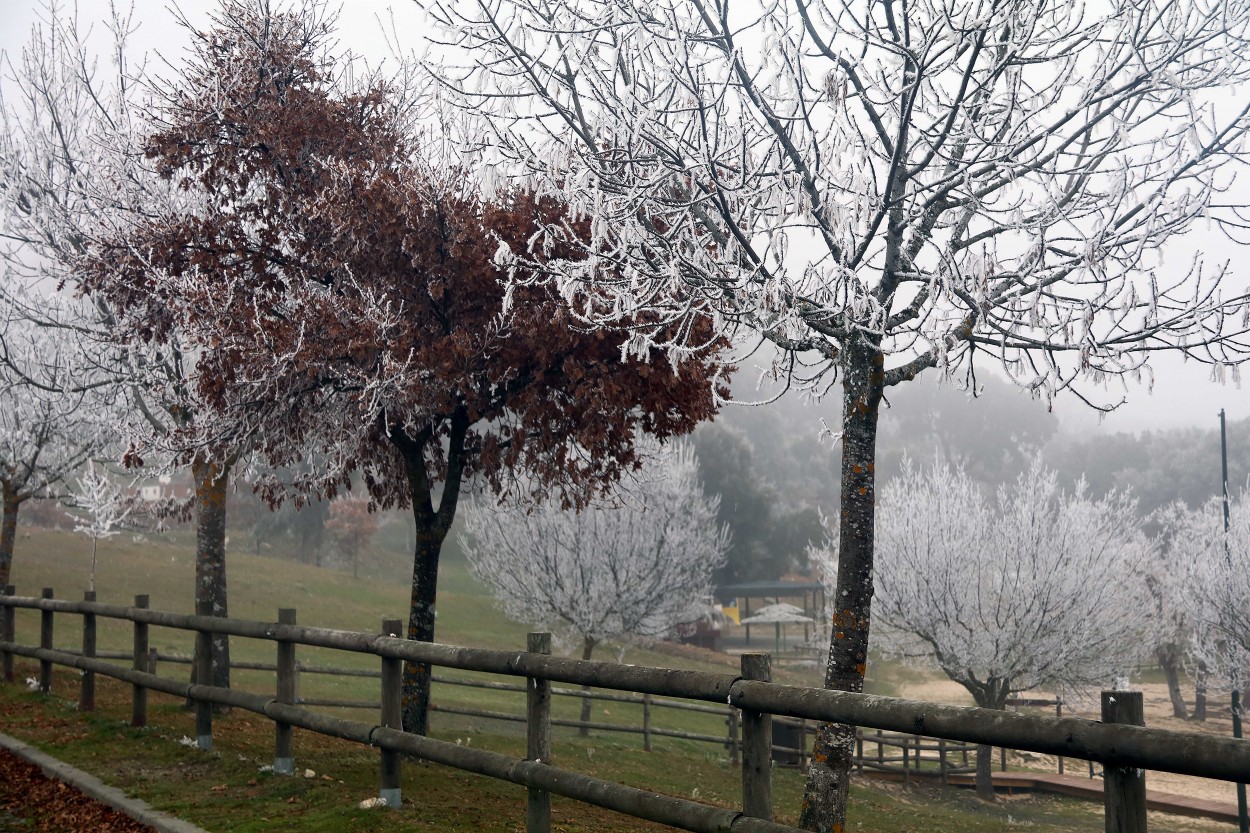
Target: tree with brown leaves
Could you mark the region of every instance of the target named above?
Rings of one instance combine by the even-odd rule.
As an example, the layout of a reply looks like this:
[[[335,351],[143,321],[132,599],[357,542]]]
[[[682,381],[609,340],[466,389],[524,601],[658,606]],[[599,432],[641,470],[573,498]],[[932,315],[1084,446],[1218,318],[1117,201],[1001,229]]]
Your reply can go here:
[[[581,505],[635,464],[634,438],[642,432],[662,438],[685,433],[716,411],[717,341],[704,323],[703,345],[680,361],[627,353],[625,335],[586,331],[543,287],[506,288],[495,253],[526,247],[537,229],[557,223],[579,230],[560,202],[516,190],[486,201],[476,194],[467,172],[435,159],[433,141],[414,138],[414,98],[403,84],[353,73],[324,47],[334,25],[317,3],[278,13],[262,1],[226,0],[209,30],[198,34],[182,75],[166,88],[147,153],[161,174],[195,195],[184,212],[146,217],[83,260],[89,287],[107,297],[146,339],[180,331],[194,344],[198,392],[209,413],[181,438],[189,453],[203,455],[245,442],[273,467],[317,459],[316,467],[295,483],[261,482],[262,493],[275,502],[288,495],[335,494],[355,473],[378,507],[411,506],[417,527],[407,637],[432,641],[439,556],[466,482],[475,477],[498,493],[523,488],[552,494],[569,506]],[[404,675],[404,727],[426,732],[430,668],[409,662]],[[567,245],[551,256],[573,257]]]

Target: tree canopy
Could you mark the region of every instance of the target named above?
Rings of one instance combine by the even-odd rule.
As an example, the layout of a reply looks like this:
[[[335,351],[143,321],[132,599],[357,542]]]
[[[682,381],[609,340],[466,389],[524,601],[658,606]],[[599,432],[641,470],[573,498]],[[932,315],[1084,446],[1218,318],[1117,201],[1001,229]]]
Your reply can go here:
[[[633,350],[684,350],[699,342],[670,327],[692,315],[711,315],[722,330],[781,347],[775,373],[820,395],[840,380],[843,403],[838,601],[825,684],[842,690],[862,690],[872,609],[877,418],[886,390],[930,369],[974,384],[980,363],[992,362],[1023,387],[1044,399],[1072,390],[1106,408],[1119,400],[1098,388],[1119,376],[1142,374],[1155,350],[1178,350],[1229,377],[1250,352],[1246,322],[1250,294],[1219,267],[1163,254],[1203,221],[1242,227],[1238,199],[1225,199],[1230,167],[1246,149],[1250,104],[1237,91],[1250,80],[1250,2],[1015,0],[997,3],[648,0],[595,3],[588,0],[437,0],[430,4],[456,54],[443,79],[493,128],[479,155],[502,176],[513,175],[591,219],[591,235],[579,244],[558,224],[507,255],[521,282],[535,269],[592,324],[618,327],[621,314],[655,316],[648,329],[634,329]],[[817,737],[802,816],[803,826],[831,833],[844,825],[853,730],[829,724]],[[576,257],[544,258],[557,242],[581,248]]]
[[[176,331],[194,345],[195,383],[207,414],[184,430],[179,442],[204,454],[245,442],[273,466],[319,461],[294,487],[331,496],[357,475],[377,506],[410,506],[418,526],[408,636],[432,640],[438,557],[466,479],[477,476],[501,493],[522,482],[577,506],[635,463],[634,438],[639,432],[662,438],[684,433],[715,412],[716,341],[704,323],[707,348],[683,362],[623,356],[626,336],[585,331],[543,286],[505,288],[497,252],[526,247],[538,229],[553,223],[584,229],[559,200],[516,189],[484,200],[438,130],[417,136],[413,116],[439,117],[432,101],[416,97],[403,78],[354,72],[325,45],[334,23],[316,3],[283,12],[243,0],[226,0],[207,31],[194,33],[194,48],[179,78],[169,83],[156,107],[162,126],[147,140],[147,153],[159,174],[190,195],[183,210],[138,217],[123,233],[99,243],[82,262],[88,289],[108,299],[121,319],[143,338],[157,341]],[[405,671],[405,728],[424,732],[429,668],[410,664]],[[282,485],[272,480],[261,487],[275,502],[284,496]],[[562,244],[550,256],[575,257],[576,249]],[[509,475],[520,468],[529,473],[524,482]]]

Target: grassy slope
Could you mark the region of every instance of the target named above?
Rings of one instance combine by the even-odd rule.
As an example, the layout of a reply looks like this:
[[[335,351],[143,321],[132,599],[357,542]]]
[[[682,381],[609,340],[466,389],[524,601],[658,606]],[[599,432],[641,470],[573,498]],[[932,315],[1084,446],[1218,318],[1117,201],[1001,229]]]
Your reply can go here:
[[[192,729],[191,717],[164,697],[154,697],[152,730],[129,730],[117,721],[128,716],[127,688],[101,681],[105,717],[92,717],[85,726],[64,702],[9,687],[0,689],[4,731],[21,736],[159,805],[214,830],[387,831],[420,827],[433,830],[514,830],[523,824],[523,792],[515,787],[430,765],[405,766],[405,794],[423,802],[392,814],[355,810],[355,803],[375,793],[375,752],[297,731],[297,766],[330,773],[332,779],[286,779],[258,773],[273,751],[269,726],[249,715],[235,714],[218,721],[216,753],[207,756],[175,742]],[[283,560],[230,553],[231,615],[272,621],[279,607],[297,607],[301,624],[364,630],[377,629],[383,617],[403,617],[408,591],[406,556],[384,545],[368,555],[366,579]],[[642,753],[637,735],[597,733],[586,739],[557,729],[556,763],[635,786],[732,806],[737,799],[739,774],[726,764],[721,746],[657,738],[654,753]],[[856,831],[1001,830],[1018,825],[1039,825],[1058,830],[1092,829],[1100,825],[1098,807],[1045,797],[987,807],[965,793],[858,787],[849,828]],[[191,607],[192,547],[184,534],[137,543],[126,536],[102,543],[96,587],[101,601],[126,604],[136,591],[149,594],[154,608],[186,612]],[[438,631],[440,642],[509,649],[523,645],[527,627],[506,620],[492,605],[488,595],[455,554],[444,562],[440,583]],[[85,585],[91,551],[85,538],[24,528],[14,563],[13,581],[21,595],[37,595],[41,587],[52,586],[61,598],[79,598]],[[435,736],[520,755],[521,725],[440,714],[433,721]],[[645,825],[568,802],[557,802],[557,827],[567,831],[652,829]],[[436,685],[435,702],[519,712],[523,699],[517,694]],[[671,654],[630,647],[629,662],[723,671],[732,670],[735,660],[708,654]],[[302,676],[302,696],[374,697],[378,688],[375,680]],[[775,804],[782,819],[793,819],[803,784],[798,772],[775,770]],[[717,734],[724,730],[720,717],[657,710],[655,725]],[[300,650],[301,662],[376,667],[373,658]],[[131,632],[123,624],[101,621],[100,649],[129,650]],[[161,651],[189,652],[190,640],[183,634],[154,628],[151,641]],[[595,720],[641,722],[630,706],[597,702]],[[236,639],[234,658],[272,661],[272,645]],[[235,684],[255,691],[270,691],[272,674],[239,672]],[[60,617],[56,645],[75,646],[79,637],[73,617]],[[19,611],[18,641],[33,642],[38,631],[37,616]],[[555,698],[556,716],[574,716],[579,701],[574,698]],[[69,672],[58,672],[56,690],[73,697],[75,685]],[[362,710],[346,713],[358,720],[376,719]],[[182,672],[162,665],[166,676]]]

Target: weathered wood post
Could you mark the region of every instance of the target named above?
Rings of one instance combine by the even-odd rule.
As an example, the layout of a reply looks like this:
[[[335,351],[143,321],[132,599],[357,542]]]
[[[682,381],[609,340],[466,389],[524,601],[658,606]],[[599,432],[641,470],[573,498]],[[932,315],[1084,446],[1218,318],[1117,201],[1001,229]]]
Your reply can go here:
[[[864,750],[863,752],[864,740],[862,728],[856,727],[856,758],[857,772],[862,774],[863,770]]]
[[[527,703],[527,759],[545,764],[551,764],[551,726],[550,721],[551,699],[551,685],[548,679],[528,676],[526,681]],[[527,788],[526,833],[551,833],[551,801],[549,792],[539,789]],[[535,632],[527,635],[527,652],[549,656],[551,650],[551,633]]]
[[[940,783],[945,787],[948,783],[946,739],[939,739],[938,743],[940,778]]]
[[[12,643],[15,639],[15,608],[6,605],[0,612],[0,641]],[[5,682],[14,682],[14,655],[6,650],[3,654],[3,674]],[[2,590],[4,596],[13,596],[16,588],[12,585],[6,585]]]
[[[748,816],[772,821],[771,792],[771,768],[772,718],[770,714],[747,709],[742,709],[742,757],[743,813]],[[771,655],[763,653],[750,653],[741,655],[741,675],[745,680],[771,681]]]
[[[1105,833],[1145,833],[1147,828],[1145,772],[1139,768],[1104,765]],[[1126,724],[1144,726],[1143,692],[1103,691],[1101,697],[1102,723]]]
[[[17,609],[5,604],[4,612],[0,613],[0,638],[6,642],[12,642],[17,636]],[[4,653],[4,682],[12,683],[12,655],[7,649]],[[4,595],[14,595],[18,590],[11,584],[5,584]]]
[[[910,773],[909,769],[910,751],[910,740],[908,736],[902,734],[901,738],[903,775],[903,783],[906,785],[910,784]]]
[[[381,657],[381,709],[380,720],[383,727],[402,731],[402,660],[394,657]],[[398,809],[402,802],[401,779],[401,754],[395,750],[382,749],[380,755],[380,781],[379,796],[388,807]],[[398,619],[383,619],[382,632],[385,636],[400,637],[403,633],[403,622]]]
[[[282,704],[293,705],[295,701],[295,643],[288,640],[278,640],[276,647],[276,683],[275,700]],[[279,721],[275,723],[275,754],[273,767],[276,774],[290,775],[294,773],[294,763],[292,745],[293,728],[290,724]],[[297,621],[297,610],[292,608],[280,608],[278,612],[278,625],[295,625]]]
[[[133,644],[132,667],[135,671],[148,672],[150,668],[149,651],[149,625],[145,622],[134,621],[133,626]],[[132,711],[131,724],[134,728],[147,726],[147,688],[137,685],[132,685]],[[150,605],[149,595],[136,595],[134,599],[134,608],[139,610],[148,609]]]
[[[728,715],[726,721],[728,727],[727,734],[727,743],[731,765],[737,768],[740,764],[739,715],[739,710],[732,705],[728,707]]]
[[[807,738],[807,722],[805,718],[799,719],[799,731],[798,735],[799,741],[799,764],[800,772],[804,774],[808,773]]]
[[[208,688],[212,686],[213,676],[213,667],[212,647],[213,635],[210,630],[196,631],[195,670],[196,687]],[[212,735],[213,719],[213,705],[208,699],[195,698],[196,743],[198,748],[204,751],[211,751],[213,743]]]
[[[644,751],[648,752],[652,752],[651,719],[651,705],[652,699],[650,694],[644,694],[642,705],[642,724]]]
[[[1056,698],[1056,718],[1062,718],[1062,707],[1063,703],[1061,698]],[[1058,766],[1058,774],[1064,774],[1064,760],[1063,756],[1059,756],[1057,760]]]
[[[82,616],[82,657],[93,658],[97,655],[97,628],[96,617],[94,613],[84,612]],[[80,675],[80,697],[78,706],[79,712],[87,712],[95,710],[95,672],[85,669]],[[84,602],[96,602],[96,591],[84,591]]]
[[[41,609],[40,647],[47,650],[53,650],[54,626],[53,611],[49,609]],[[40,660],[40,667],[39,690],[45,693],[51,692],[53,663],[49,660]],[[42,599],[51,600],[54,596],[53,588],[42,588]]]

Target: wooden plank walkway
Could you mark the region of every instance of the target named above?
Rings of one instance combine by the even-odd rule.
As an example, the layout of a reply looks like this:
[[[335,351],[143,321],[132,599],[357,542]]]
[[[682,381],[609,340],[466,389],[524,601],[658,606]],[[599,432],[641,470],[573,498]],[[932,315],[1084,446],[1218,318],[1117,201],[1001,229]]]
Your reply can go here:
[[[995,790],[1009,793],[1019,791],[1041,791],[1094,800],[1101,802],[1103,798],[1103,779],[1053,773],[1020,771],[1010,772],[994,771],[992,777]],[[1237,824],[1238,818],[1236,805],[1154,790],[1147,788],[1147,809],[1178,815],[1213,819]],[[902,771],[876,771],[864,770],[861,774],[869,778],[899,782],[904,781]],[[910,779],[927,783],[940,783],[939,774],[934,771],[912,771],[908,774]],[[972,787],[976,781],[971,774],[952,774],[947,776],[947,783],[954,786]]]

